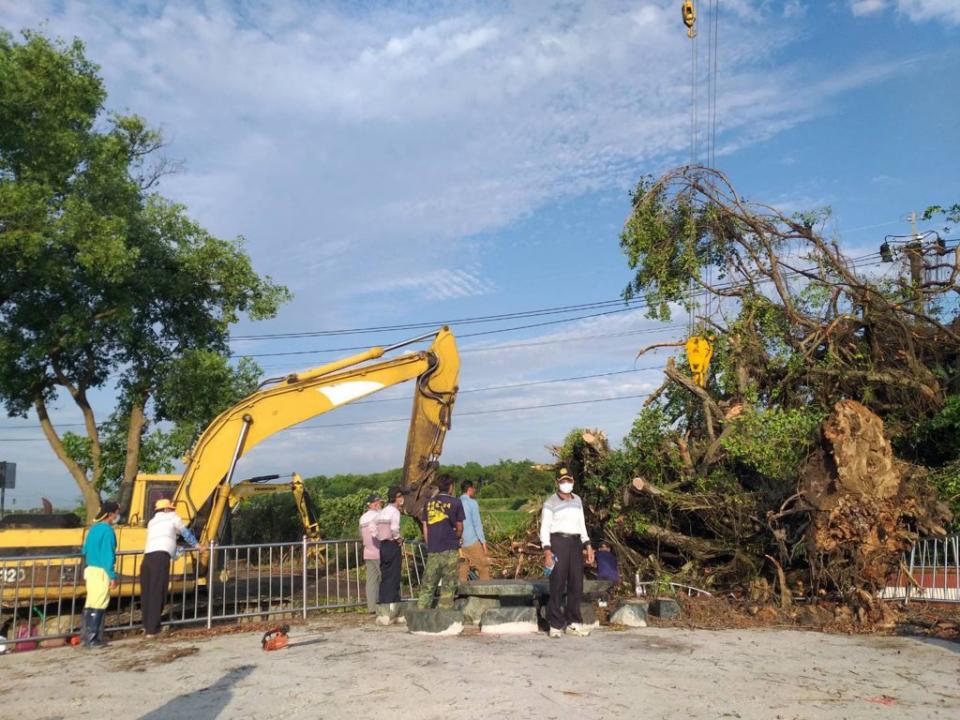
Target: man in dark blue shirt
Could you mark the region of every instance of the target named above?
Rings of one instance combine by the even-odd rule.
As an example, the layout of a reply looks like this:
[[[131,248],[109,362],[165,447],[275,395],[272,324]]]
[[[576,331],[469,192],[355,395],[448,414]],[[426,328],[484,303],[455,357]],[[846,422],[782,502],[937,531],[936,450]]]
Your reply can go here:
[[[418,598],[418,608],[427,608],[431,606],[438,584],[440,588],[440,595],[437,607],[441,609],[453,609],[457,582],[459,558],[458,554],[465,516],[461,501],[450,494],[454,479],[448,475],[441,475],[436,482],[440,492],[428,501],[421,520],[428,553],[427,562]]]

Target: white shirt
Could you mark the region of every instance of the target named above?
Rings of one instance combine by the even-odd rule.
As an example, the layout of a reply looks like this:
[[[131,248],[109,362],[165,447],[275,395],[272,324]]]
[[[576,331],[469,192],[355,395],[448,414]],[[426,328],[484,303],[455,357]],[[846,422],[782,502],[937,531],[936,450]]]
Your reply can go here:
[[[377,522],[380,510],[370,509],[363,514],[359,521],[359,526],[363,548],[363,555],[365,560],[379,560],[379,543]]]
[[[556,492],[544,502],[541,515],[540,538],[542,548],[551,546],[550,537],[551,533],[560,533],[580,536],[582,543],[586,543],[590,540],[586,530],[582,501],[578,495],[572,493],[569,499],[564,500]]]
[[[377,536],[380,541],[389,540],[395,540],[400,538],[400,512],[394,503],[390,503],[381,510],[377,518]]]
[[[167,552],[172,558],[175,553],[177,536],[185,530],[184,522],[176,512],[161,511],[156,513],[147,525],[147,537],[144,554],[161,550]]]

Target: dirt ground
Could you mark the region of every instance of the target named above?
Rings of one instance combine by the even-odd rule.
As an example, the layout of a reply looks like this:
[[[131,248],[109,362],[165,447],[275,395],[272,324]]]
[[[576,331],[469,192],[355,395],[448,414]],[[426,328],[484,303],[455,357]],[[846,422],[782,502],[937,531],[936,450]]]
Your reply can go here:
[[[662,626],[623,631],[603,628],[587,638],[534,636],[490,637],[474,633],[452,638],[411,637],[402,626],[379,628],[364,616],[325,617],[293,628],[288,649],[267,653],[260,649],[260,634],[248,631],[214,636],[180,631],[155,641],[117,640],[107,649],[91,651],[67,647],[0,656],[0,718],[48,720],[63,718],[212,719],[379,718],[470,719],[708,718],[960,718],[960,644],[923,638],[760,629],[704,630]]]

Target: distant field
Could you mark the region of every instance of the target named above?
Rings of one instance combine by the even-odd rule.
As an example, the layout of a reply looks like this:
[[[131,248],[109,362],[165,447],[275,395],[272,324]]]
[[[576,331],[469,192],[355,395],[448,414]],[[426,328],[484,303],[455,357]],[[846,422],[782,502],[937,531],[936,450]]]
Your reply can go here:
[[[526,497],[515,497],[513,498],[502,498],[478,499],[481,511],[481,517],[488,540],[499,540],[514,533],[519,527],[536,521],[534,517],[523,509],[531,501]]]
[[[496,498],[486,499],[478,498],[484,530],[488,541],[499,541],[512,534],[524,524],[538,521],[533,515],[521,509],[530,502],[528,498],[520,497],[513,498]],[[407,516],[403,516],[401,522],[401,531],[404,536],[411,539],[419,537],[420,533],[413,519]]]
[[[485,534],[489,542],[502,539],[512,534],[518,528],[523,525],[534,521],[533,516],[529,513],[521,511],[501,511],[487,512],[481,511],[481,518],[484,524]]]
[[[482,513],[483,512],[515,511],[523,507],[529,500],[524,497],[511,497],[507,498],[477,498]]]

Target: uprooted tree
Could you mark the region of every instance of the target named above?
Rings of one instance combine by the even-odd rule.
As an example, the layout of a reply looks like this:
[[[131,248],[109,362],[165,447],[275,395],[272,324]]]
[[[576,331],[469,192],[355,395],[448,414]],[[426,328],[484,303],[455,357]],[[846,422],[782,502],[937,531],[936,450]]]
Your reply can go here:
[[[573,431],[556,453],[581,475],[593,523],[618,550],[624,564],[652,575],[671,575],[703,586],[776,590],[784,604],[796,593],[835,593],[864,607],[917,535],[942,533],[951,513],[937,495],[936,482],[955,483],[956,442],[934,429],[956,430],[960,334],[956,302],[960,266],[955,248],[905,244],[901,257],[913,274],[874,261],[875,255],[851,259],[824,232],[826,213],[790,215],[740,197],[723,173],[703,168],[681,168],[659,179],[640,182],[620,241],[635,275],[624,295],[644,297],[650,317],[666,319],[681,306],[693,315],[693,332],[713,338],[714,352],[706,387],[695,383],[682,356],[668,360],[663,384],[646,401],[620,451],[611,451],[600,432]],[[920,465],[942,465],[933,475]]]

